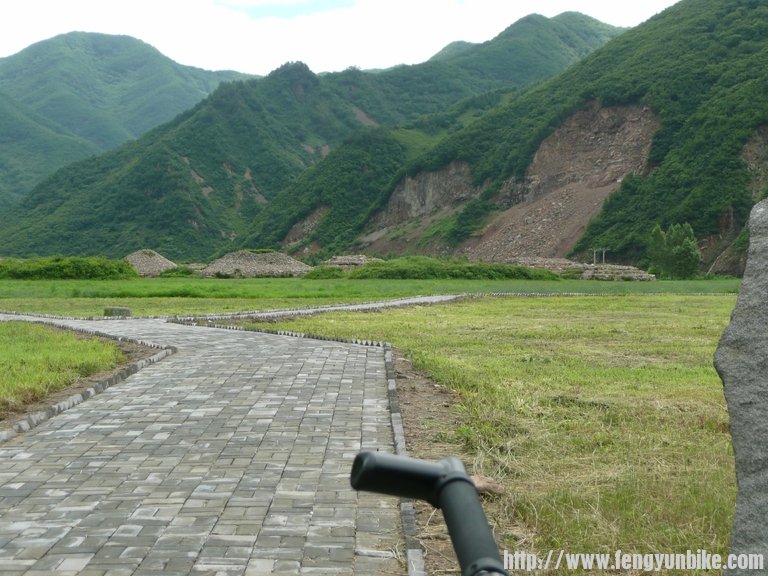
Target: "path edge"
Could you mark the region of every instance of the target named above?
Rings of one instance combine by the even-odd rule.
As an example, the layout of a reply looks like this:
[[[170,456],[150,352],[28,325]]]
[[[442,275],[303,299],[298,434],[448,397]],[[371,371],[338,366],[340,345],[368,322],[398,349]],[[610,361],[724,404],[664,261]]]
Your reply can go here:
[[[9,428],[0,428],[0,444],[7,442],[18,435],[34,428],[53,417],[66,411],[92,397],[125,380],[145,367],[158,362],[170,355],[177,352],[177,348],[170,346],[165,346],[140,340],[116,336],[93,330],[72,327],[50,322],[31,321],[56,327],[56,328],[116,341],[128,342],[147,347],[158,349],[157,353],[149,357],[131,362],[121,368],[118,372],[67,398],[49,406],[46,410],[35,412],[29,415]]]
[[[406,546],[406,561],[409,576],[426,576],[426,571],[422,548],[418,540],[418,531],[416,523],[416,514],[413,499],[402,498],[400,506],[401,520]],[[390,409],[391,423],[394,439],[395,453],[400,456],[408,457],[405,434],[397,387],[393,350],[391,344],[386,344],[384,351],[385,366],[388,389],[388,397]]]

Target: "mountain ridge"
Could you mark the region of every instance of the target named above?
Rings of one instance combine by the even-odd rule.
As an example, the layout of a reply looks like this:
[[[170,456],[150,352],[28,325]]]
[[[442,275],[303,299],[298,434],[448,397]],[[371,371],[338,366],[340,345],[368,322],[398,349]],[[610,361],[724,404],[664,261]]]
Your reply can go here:
[[[134,142],[96,158],[62,169],[29,193],[11,213],[11,225],[0,231],[0,253],[12,255],[56,253],[105,253],[116,256],[149,246],[173,258],[204,259],[219,251],[236,246],[260,226],[262,212],[271,213],[273,203],[292,202],[284,193],[301,174],[331,157],[334,148],[346,141],[355,141],[355,132],[372,123],[398,131],[395,139],[386,134],[358,140],[395,156],[412,157],[444,136],[446,132],[474,121],[477,115],[507,96],[493,90],[515,90],[541,79],[543,72],[535,65],[519,67],[513,73],[494,65],[484,71],[477,63],[488,58],[488,48],[496,48],[510,59],[507,43],[516,41],[516,29],[538,50],[536,29],[557,38],[566,35],[571,43],[578,34],[566,34],[561,22],[545,19],[512,25],[481,51],[475,62],[464,53],[459,64],[432,62],[372,73],[355,70],[317,76],[301,63],[288,63],[263,78],[222,84],[210,97]],[[377,158],[365,155],[356,169],[369,170]],[[335,155],[332,161],[359,162],[358,154]],[[355,227],[370,208],[364,205],[355,209]],[[589,36],[598,46],[606,26],[599,23],[599,31]],[[572,47],[559,42],[551,49],[573,55]],[[379,192],[365,197],[379,203]],[[353,198],[340,190],[338,200]],[[325,218],[339,217],[332,209]]]
[[[212,72],[177,64],[146,43],[131,37],[93,33],[71,32],[36,43],[11,56],[0,58],[0,85],[5,96],[3,126],[8,133],[23,134],[24,138],[12,140],[0,152],[0,163],[15,166],[14,173],[21,172],[23,176],[11,176],[0,170],[0,202],[10,203],[18,199],[45,176],[72,162],[107,150],[139,136],[155,126],[170,120],[208,95],[222,82],[248,77],[236,72]],[[35,145],[22,145],[21,140],[34,140]],[[58,134],[47,142],[46,131]],[[45,150],[43,154],[36,154],[34,149]]]
[[[91,143],[68,132],[47,119],[40,116],[20,103],[0,92],[0,172],[0,214],[23,196],[23,192],[48,175],[46,166],[53,165],[63,166],[82,158],[98,153],[99,149]]]
[[[614,261],[643,264],[648,237],[653,226],[690,222],[705,249],[705,264],[707,268],[730,246],[739,247],[729,264],[718,271],[738,274],[739,251],[745,250],[744,226],[751,204],[768,190],[753,191],[749,184],[754,170],[747,171],[743,155],[750,138],[768,122],[768,108],[765,103],[766,72],[760,63],[768,54],[768,6],[749,0],[683,0],[638,27],[623,34],[555,78],[538,85],[520,97],[495,108],[472,125],[446,138],[405,169],[409,176],[442,170],[453,162],[467,162],[471,172],[471,184],[484,186],[469,202],[431,227],[429,249],[453,253],[472,237],[481,236],[492,215],[504,208],[504,191],[525,184],[529,167],[543,142],[577,112],[596,102],[605,107],[637,105],[650,109],[661,119],[647,156],[648,173],[629,174],[608,197],[571,252],[572,257],[590,259],[593,247],[609,247]]]

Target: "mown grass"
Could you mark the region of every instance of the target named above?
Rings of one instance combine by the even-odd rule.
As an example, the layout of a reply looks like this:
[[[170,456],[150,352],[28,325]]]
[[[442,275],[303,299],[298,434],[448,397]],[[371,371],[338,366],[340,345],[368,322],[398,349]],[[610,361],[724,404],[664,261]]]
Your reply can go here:
[[[684,552],[688,549],[727,553],[735,496],[734,466],[722,385],[712,366],[713,353],[735,302],[735,296],[658,294],[648,295],[556,297],[486,297],[453,304],[395,309],[374,313],[332,313],[268,326],[337,337],[355,337],[392,342],[438,382],[460,392],[460,426],[453,430],[434,430],[435,439],[449,439],[465,450],[477,470],[501,480],[506,488],[495,519],[511,550],[530,545],[541,552],[553,548],[580,551]]]
[[[0,280],[0,310],[76,316],[100,316],[108,306],[128,306],[135,316],[166,316],[180,314],[217,313],[314,306],[328,304],[379,300],[418,295],[456,293],[609,293],[613,294],[638,293],[737,293],[739,284],[738,279],[727,279],[681,282],[610,282],[567,280],[535,281],[527,280],[372,280],[283,278],[273,279],[227,279],[163,278],[102,281],[98,280]]]
[[[72,385],[78,378],[114,368],[124,357],[116,345],[96,339],[82,339],[73,333],[41,325],[21,322],[1,322],[0,327],[0,419],[5,412],[23,409],[25,405],[39,400],[47,395]]]

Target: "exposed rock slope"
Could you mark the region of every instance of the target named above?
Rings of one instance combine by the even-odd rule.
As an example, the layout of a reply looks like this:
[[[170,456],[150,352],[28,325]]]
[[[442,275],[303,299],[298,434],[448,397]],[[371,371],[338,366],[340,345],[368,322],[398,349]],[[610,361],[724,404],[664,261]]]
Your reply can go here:
[[[522,181],[507,180],[494,200],[505,209],[494,217],[482,232],[466,242],[458,251],[472,259],[491,261],[506,261],[518,256],[559,257],[567,255],[592,218],[598,213],[609,194],[618,188],[623,178],[630,174],[644,174],[648,172],[647,160],[653,136],[659,125],[657,117],[650,109],[638,106],[602,107],[595,103],[573,114],[541,144]],[[443,169],[406,178],[396,187],[385,208],[373,222],[373,230],[362,240],[370,252],[387,252],[400,250],[423,233],[428,224],[451,214],[482,192],[485,187],[473,185],[470,167],[466,163],[454,162]]]
[[[647,160],[653,136],[659,125],[657,118],[649,109],[636,106],[604,108],[593,105],[574,114],[541,144],[522,182],[511,182],[502,193],[501,203],[510,207],[493,218],[480,237],[471,240],[464,252],[472,258],[496,261],[519,255],[547,257],[561,257],[567,255],[584,231],[590,219],[598,213],[609,194],[618,188],[623,178],[630,174],[647,173]]]

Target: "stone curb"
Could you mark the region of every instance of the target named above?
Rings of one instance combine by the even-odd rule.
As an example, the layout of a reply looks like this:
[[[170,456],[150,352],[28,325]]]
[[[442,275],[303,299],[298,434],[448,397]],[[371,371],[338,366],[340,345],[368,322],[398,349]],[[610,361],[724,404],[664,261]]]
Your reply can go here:
[[[405,538],[407,567],[409,576],[426,576],[426,571],[423,554],[418,538],[415,509],[412,499],[403,498],[400,505],[401,521]],[[385,351],[385,365],[388,388],[388,395],[395,448],[395,453],[400,456],[408,456],[404,429],[397,388],[393,354],[391,345],[387,344]]]
[[[221,314],[197,314],[182,316],[178,315],[168,318],[169,322],[184,324],[204,320],[211,321],[229,319],[251,319],[264,320],[278,318],[286,318],[311,315],[336,311],[370,311],[396,307],[418,305],[430,305],[450,302],[466,297],[466,294],[447,294],[431,296],[413,296],[380,301],[372,301],[343,304],[330,304],[317,306],[270,310],[240,312]]]
[[[75,316],[71,316],[59,315],[17,311],[0,310],[0,314],[31,317],[41,319],[91,321],[107,321],[140,319],[144,320],[151,319],[164,319],[167,317],[161,316]]]
[[[62,413],[92,397],[123,381],[140,370],[163,359],[168,356],[177,352],[177,348],[170,346],[164,346],[134,339],[119,337],[92,330],[74,328],[53,323],[45,323],[47,325],[66,330],[91,335],[116,341],[124,341],[152,348],[159,349],[159,352],[149,357],[131,363],[125,366],[115,374],[96,383],[92,386],[57,403],[49,406],[46,410],[33,413],[10,428],[0,429],[0,444],[34,428],[54,416]]]

